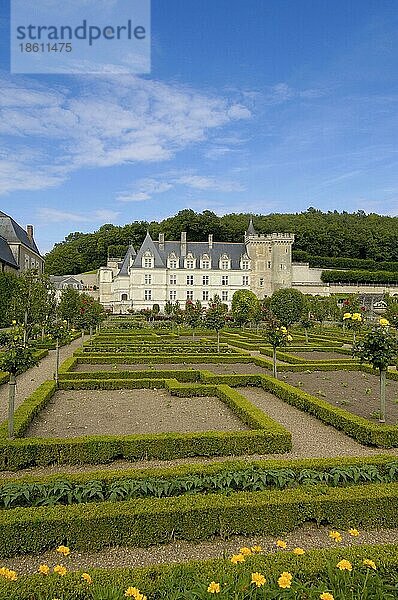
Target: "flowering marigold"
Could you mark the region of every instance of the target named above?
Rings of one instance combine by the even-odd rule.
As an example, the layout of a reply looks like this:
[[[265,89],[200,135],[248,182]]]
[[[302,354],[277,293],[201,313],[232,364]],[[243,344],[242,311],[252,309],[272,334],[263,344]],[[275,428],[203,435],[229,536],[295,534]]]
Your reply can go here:
[[[54,573],[56,573],[61,576],[62,576],[66,575],[67,571],[67,569],[62,565],[55,565],[53,569]]]
[[[346,570],[351,572],[352,570],[352,565],[348,560],[344,559],[343,559],[335,566],[341,570]]]
[[[358,530],[354,528],[350,528],[348,531],[349,535],[354,536],[352,537],[357,537],[359,536],[359,532]]]
[[[345,314],[344,312],[343,319],[343,320],[347,320],[352,318],[352,314],[348,312],[346,312]]]
[[[296,547],[295,549],[294,547],[293,554],[294,554],[298,556],[305,554],[305,550],[304,549],[300,547]]]
[[[278,539],[275,543],[277,547],[284,549],[286,549],[287,545],[287,543],[285,541]]]
[[[44,575],[48,575],[50,571],[50,567],[46,564],[41,564],[38,569],[39,573],[43,574]]]
[[[211,593],[220,593],[220,584],[213,581],[209,584],[209,585],[207,589],[208,592]]]
[[[17,579],[17,575],[16,571],[9,569],[6,567],[1,567],[0,570],[0,576],[1,576],[10,581],[16,581]]]
[[[242,563],[245,561],[244,555],[242,554],[235,554],[237,555],[233,555],[230,560],[233,564]]]
[[[91,584],[93,580],[92,579],[92,578],[88,573],[84,572],[81,577],[86,583]]]
[[[384,326],[388,326],[390,325],[390,321],[389,323],[388,319],[382,317],[379,321],[379,325]]]
[[[361,322],[362,321],[362,317],[360,313],[356,312],[352,314],[352,320],[355,321]]]
[[[364,559],[363,561],[363,565],[371,568],[375,570],[377,570],[377,567],[373,560],[368,559]]]
[[[329,533],[329,537],[335,541],[337,542],[341,542],[342,540],[342,536],[339,531],[331,530]]]
[[[251,551],[254,553],[261,553],[262,551],[262,547],[259,545],[255,545],[251,547]]]
[[[334,600],[334,596],[328,592],[325,592],[320,595],[320,600]]]
[[[292,575],[288,572],[283,572],[278,579],[278,583],[279,587],[284,589],[289,588],[291,587]]]
[[[266,582],[266,581],[265,577],[261,574],[257,572],[253,573],[252,574],[251,579],[251,583],[255,584],[258,588],[259,587],[263,586]]]
[[[247,547],[243,547],[241,548],[240,549],[240,554],[242,554],[244,556],[250,556],[252,553],[251,549]]]
[[[59,553],[66,557],[67,556],[70,554],[70,550],[69,547],[61,545],[55,550]]]

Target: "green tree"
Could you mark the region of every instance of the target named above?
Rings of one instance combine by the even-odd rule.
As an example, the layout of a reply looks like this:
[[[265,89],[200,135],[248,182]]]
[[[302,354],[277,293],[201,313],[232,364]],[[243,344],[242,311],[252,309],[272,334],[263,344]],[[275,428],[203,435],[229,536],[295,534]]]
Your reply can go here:
[[[58,314],[60,318],[67,321],[71,325],[78,328],[78,324],[81,305],[80,296],[79,292],[73,288],[67,288],[62,290],[60,300],[58,307]]]
[[[76,323],[77,327],[84,330],[89,328],[91,333],[93,328],[97,326],[105,319],[106,315],[105,311],[102,305],[90,295],[84,293],[79,296],[80,304]]]
[[[226,305],[222,303],[220,297],[216,294],[214,298],[209,301],[208,307],[205,313],[204,321],[206,328],[216,331],[217,337],[217,353],[221,352],[220,351],[220,332],[225,325],[226,321],[227,309]]]
[[[203,308],[201,303],[198,299],[195,304],[191,301],[187,300],[185,308],[184,316],[184,320],[186,324],[192,328],[192,336],[194,339],[195,333],[195,329],[201,325],[203,317]]]
[[[25,343],[29,338],[34,326],[37,325],[43,329],[48,321],[51,321],[55,317],[56,309],[55,290],[47,275],[43,275],[33,270],[23,273],[18,279],[18,301],[16,305],[16,319],[25,325]]]
[[[390,330],[389,323],[386,319],[382,318],[379,325],[373,327],[371,331],[366,334],[363,340],[353,347],[353,355],[359,357],[361,362],[365,361],[370,363],[373,367],[379,371],[380,381],[380,416],[379,421],[385,423],[386,407],[385,397],[386,379],[386,374],[389,365],[396,364],[398,351],[398,341],[396,337]]]
[[[398,297],[396,296],[393,297],[386,293],[385,299],[387,303],[387,308],[385,316],[394,328],[398,330]]]
[[[232,314],[235,321],[237,323],[241,326],[251,322],[256,322],[260,313],[260,307],[258,298],[251,290],[238,290],[234,292],[232,299]]]
[[[277,348],[286,346],[293,339],[286,327],[279,322],[271,312],[265,312],[265,330],[264,332],[266,341],[272,346],[273,352],[273,375],[276,379],[278,375],[277,368]]]
[[[287,328],[300,320],[306,306],[304,295],[300,291],[290,288],[282,288],[272,294],[269,308],[282,325]]]
[[[2,272],[4,273],[0,273],[0,327],[7,327],[16,316],[16,306],[18,302],[17,294],[18,288],[18,277],[12,273]]]

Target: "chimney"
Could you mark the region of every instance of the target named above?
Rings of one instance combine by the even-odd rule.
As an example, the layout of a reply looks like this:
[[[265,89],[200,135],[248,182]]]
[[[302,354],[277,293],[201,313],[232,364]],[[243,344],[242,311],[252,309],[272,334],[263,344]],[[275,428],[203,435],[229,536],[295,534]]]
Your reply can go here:
[[[212,249],[213,247],[213,234],[209,234],[208,239],[208,243],[209,249]]]
[[[159,233],[159,250],[164,250],[165,234],[163,233]]]
[[[181,256],[186,256],[187,252],[187,236],[186,232],[181,232]]]
[[[27,235],[30,241],[33,242],[33,226],[31,225],[27,225],[26,229],[27,233]]]

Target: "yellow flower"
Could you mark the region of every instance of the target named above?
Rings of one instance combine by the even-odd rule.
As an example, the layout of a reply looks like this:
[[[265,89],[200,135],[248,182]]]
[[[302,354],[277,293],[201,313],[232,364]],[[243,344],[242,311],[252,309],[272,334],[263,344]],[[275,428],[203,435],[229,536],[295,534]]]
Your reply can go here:
[[[235,554],[237,555],[233,555],[230,560],[232,564],[243,563],[245,560],[244,555],[242,554]]]
[[[10,581],[16,581],[17,579],[17,573],[13,570],[11,570],[6,567],[1,567],[0,570],[0,576],[1,576]]]
[[[334,600],[334,596],[331,594],[327,592],[325,592],[320,595],[320,600]]]
[[[62,565],[56,565],[55,567],[54,565],[53,571],[61,576],[62,576],[66,575],[67,571],[67,569]]]
[[[278,579],[278,583],[279,587],[284,589],[289,588],[291,587],[292,575],[288,572],[283,572]]]
[[[216,593],[220,593],[220,584],[213,581],[209,584],[209,585],[207,589],[208,592],[213,594]]]
[[[377,570],[376,564],[371,560],[369,559],[364,559],[363,561],[363,565],[366,566],[367,566],[375,570]]]
[[[344,559],[343,559],[335,566],[341,570],[346,570],[351,572],[352,570],[352,565],[348,560]]]
[[[70,554],[70,550],[69,547],[61,545],[55,550],[59,553],[66,557],[67,556]]]
[[[348,531],[349,535],[354,536],[352,537],[357,537],[359,536],[359,532],[358,530],[354,528],[350,528]]]
[[[41,564],[38,569],[39,573],[43,574],[44,575],[48,575],[50,571],[50,567],[46,564]]]
[[[16,325],[17,323],[17,321],[16,320],[12,320],[12,325]]]
[[[240,554],[244,555],[242,556],[247,556],[251,555],[252,552],[250,548],[246,547],[242,547],[241,549],[240,547]]]
[[[360,322],[362,321],[362,317],[361,314],[356,312],[357,313],[353,313],[352,318],[352,320]]]
[[[258,588],[259,587],[263,586],[266,582],[266,581],[265,577],[261,574],[257,572],[253,573],[252,574],[251,583],[255,584]]]
[[[131,597],[135,598],[139,595],[141,595],[139,590],[137,589],[139,588],[131,587],[131,586],[126,589],[125,594],[124,592],[125,597]]]
[[[342,541],[342,537],[341,534],[337,531],[332,530],[332,531],[329,532],[329,537],[335,541],[337,542],[341,542]]]
[[[283,326],[282,327],[281,325],[280,330],[282,333],[287,333],[287,328]]]
[[[277,547],[284,549],[286,549],[287,545],[287,543],[285,541],[281,540],[278,539],[275,543]]]
[[[305,550],[300,547],[296,547],[295,549],[294,547],[293,554],[294,554],[298,556],[305,554]]]
[[[256,545],[251,548],[251,549],[253,553],[261,553],[262,551],[262,547],[260,545]]]
[[[380,318],[379,323],[382,326],[389,326],[390,324],[391,323],[387,320],[389,319],[384,318]]]
[[[88,573],[84,572],[81,577],[86,583],[90,584],[92,583],[92,579],[90,575]]]
[[[343,320],[347,320],[352,318],[352,314],[348,312],[346,313],[344,313],[343,318]]]
[[[288,335],[287,336],[287,341],[290,342],[294,339],[293,338],[290,334]]]

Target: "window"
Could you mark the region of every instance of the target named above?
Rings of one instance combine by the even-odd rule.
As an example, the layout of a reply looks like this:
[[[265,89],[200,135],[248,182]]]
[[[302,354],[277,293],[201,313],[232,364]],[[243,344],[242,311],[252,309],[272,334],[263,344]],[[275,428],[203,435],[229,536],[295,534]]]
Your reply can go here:
[[[153,258],[152,254],[148,251],[146,251],[143,257],[142,266],[145,268],[153,268]]]
[[[282,262],[280,265],[280,270],[284,270],[285,268],[285,266]]]
[[[228,284],[228,276],[224,275],[223,275],[221,279],[221,283],[223,286],[227,286]]]
[[[169,281],[170,285],[176,285],[177,281],[177,279],[176,275],[170,275]]]
[[[271,261],[268,261],[267,266],[270,270],[271,267]]]
[[[195,267],[195,261],[192,259],[187,259],[186,262],[186,268],[189,269],[194,269]]]
[[[224,301],[228,301],[228,291],[222,291],[221,294],[221,300]]]
[[[203,260],[202,263],[202,268],[205,269],[210,269],[210,261],[208,260]]]
[[[174,269],[178,268],[177,260],[175,259],[170,259],[169,262],[169,267],[170,269]]]
[[[189,300],[193,300],[193,291],[191,290],[187,290],[186,295],[186,299]]]
[[[203,290],[202,295],[202,300],[204,301],[208,301],[209,299],[209,291],[207,290]]]
[[[242,269],[244,270],[248,270],[249,268],[249,261],[247,260],[242,260]]]
[[[128,295],[126,293],[122,293],[124,294],[121,294],[121,301],[127,301],[128,299]]]
[[[152,279],[151,274],[145,274],[144,279],[144,283],[147,285],[152,283]]]
[[[144,291],[144,299],[147,300],[152,300],[152,290],[148,289],[147,289],[145,290]]]
[[[264,284],[264,279],[261,277],[259,280],[259,285],[261,288]]]
[[[222,270],[226,270],[229,269],[229,261],[228,259],[224,259],[220,261],[222,262],[221,263],[220,267]]]
[[[207,275],[203,276],[202,281],[203,286],[205,286],[209,285],[209,277],[210,276]]]
[[[187,285],[194,285],[194,279],[193,275],[187,275]]]
[[[170,290],[169,295],[170,302],[171,301],[175,301],[176,299],[176,291],[174,290]]]
[[[243,275],[242,278],[242,285],[244,286],[248,286],[249,284],[249,276],[247,275]]]

